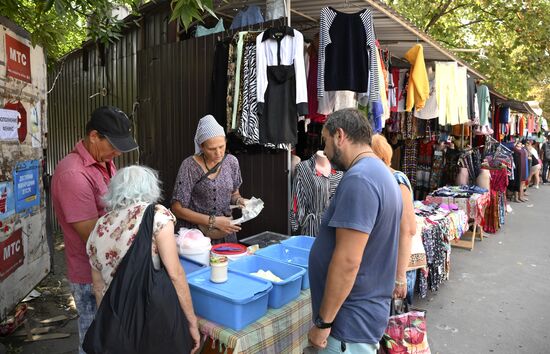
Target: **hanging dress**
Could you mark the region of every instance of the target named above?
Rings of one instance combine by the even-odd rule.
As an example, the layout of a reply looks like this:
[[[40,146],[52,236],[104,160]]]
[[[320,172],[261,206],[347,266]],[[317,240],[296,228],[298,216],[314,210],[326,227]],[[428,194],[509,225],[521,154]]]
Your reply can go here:
[[[300,32],[284,25],[280,28],[271,28],[261,33],[256,39],[257,69],[257,87],[258,113],[260,132],[260,142],[273,144],[288,143],[297,144],[297,124],[298,116],[303,116],[308,113],[306,76],[303,51],[303,36]]]

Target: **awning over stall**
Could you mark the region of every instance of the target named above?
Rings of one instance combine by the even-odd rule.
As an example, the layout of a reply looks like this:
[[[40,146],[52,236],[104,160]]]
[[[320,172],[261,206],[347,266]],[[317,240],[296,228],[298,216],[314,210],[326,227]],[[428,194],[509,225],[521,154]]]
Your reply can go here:
[[[526,104],[528,104],[536,115],[538,116],[542,116],[543,115],[543,111],[538,101],[526,101]]]
[[[530,114],[535,115],[537,115],[528,103],[523,101],[513,100],[504,100],[499,102],[500,105],[508,106],[511,109],[517,112]]]
[[[376,37],[382,46],[388,47],[396,57],[403,58],[405,54],[414,44],[423,44],[425,61],[455,61],[468,69],[469,74],[473,77],[485,80],[486,78],[480,73],[446,49],[430,36],[422,31],[383,2],[378,0],[285,0],[290,9],[292,23],[297,29],[308,28],[319,23],[320,12],[322,8],[329,6],[339,11],[350,13],[357,12],[366,7],[370,7],[373,11],[374,23]],[[254,5],[264,8],[266,0],[229,0],[221,3],[216,9],[216,13],[223,16],[234,17],[234,9]]]

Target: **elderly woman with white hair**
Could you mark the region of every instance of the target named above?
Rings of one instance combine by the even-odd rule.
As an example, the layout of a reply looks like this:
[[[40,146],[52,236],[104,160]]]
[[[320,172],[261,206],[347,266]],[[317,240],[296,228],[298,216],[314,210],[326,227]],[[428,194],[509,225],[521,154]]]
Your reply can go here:
[[[213,116],[207,115],[199,120],[195,138],[195,154],[188,157],[182,162],[177,176],[171,203],[171,210],[180,221],[179,226],[190,228],[198,228],[215,243],[228,242],[237,242],[236,232],[241,230],[240,226],[231,224],[231,205],[244,206],[246,201],[240,194],[239,190],[242,180],[239,164],[237,158],[230,154],[226,154],[226,141],[224,129],[217,122]]]
[[[141,166],[132,166],[121,169],[111,180],[107,192],[103,199],[108,212],[98,220],[87,242],[86,248],[92,270],[93,287],[98,307],[95,319],[86,335],[83,346],[87,353],[118,352],[133,352],[148,353],[169,352],[194,353],[199,349],[200,341],[198,322],[193,309],[190,292],[184,271],[179,260],[174,234],[175,216],[165,207],[157,203],[161,196],[161,190],[157,172],[152,169]]]

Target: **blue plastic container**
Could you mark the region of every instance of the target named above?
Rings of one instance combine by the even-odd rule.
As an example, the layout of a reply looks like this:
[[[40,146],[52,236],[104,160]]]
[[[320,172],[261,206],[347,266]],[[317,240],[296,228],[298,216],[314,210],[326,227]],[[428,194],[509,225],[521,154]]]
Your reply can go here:
[[[193,273],[206,267],[205,265],[199,263],[180,256],[179,258],[186,275],[187,276]]]
[[[233,270],[247,274],[254,273],[261,269],[265,271],[270,271],[277,276],[282,279],[282,282],[272,282],[273,288],[269,294],[268,306],[272,308],[279,308],[291,301],[299,296],[301,289],[302,279],[306,271],[303,267],[296,266],[278,261],[268,258],[252,255],[254,256],[245,257],[230,263],[228,268]]]
[[[305,249],[288,246],[281,244],[275,244],[259,250],[255,252],[255,255],[272,259],[285,263],[299,266],[305,268],[306,272],[303,277],[302,284],[302,289],[309,289],[308,263],[309,255],[309,251]]]
[[[223,283],[215,283],[210,281],[211,267],[206,268],[195,272],[188,277],[194,309],[197,315],[211,321],[238,331],[262,317],[267,312],[269,291],[272,289],[272,285],[269,281],[231,270],[228,270],[228,280]]]
[[[293,236],[288,239],[281,241],[282,244],[293,247],[305,249],[309,251],[310,251],[313,244],[315,240],[315,237],[307,236]]]

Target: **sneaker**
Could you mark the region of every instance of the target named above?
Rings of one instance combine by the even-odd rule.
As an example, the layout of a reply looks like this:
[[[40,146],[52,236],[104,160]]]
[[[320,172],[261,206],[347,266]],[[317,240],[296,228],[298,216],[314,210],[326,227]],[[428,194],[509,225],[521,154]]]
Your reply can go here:
[[[535,189],[539,189],[539,186],[537,185],[536,184]]]

